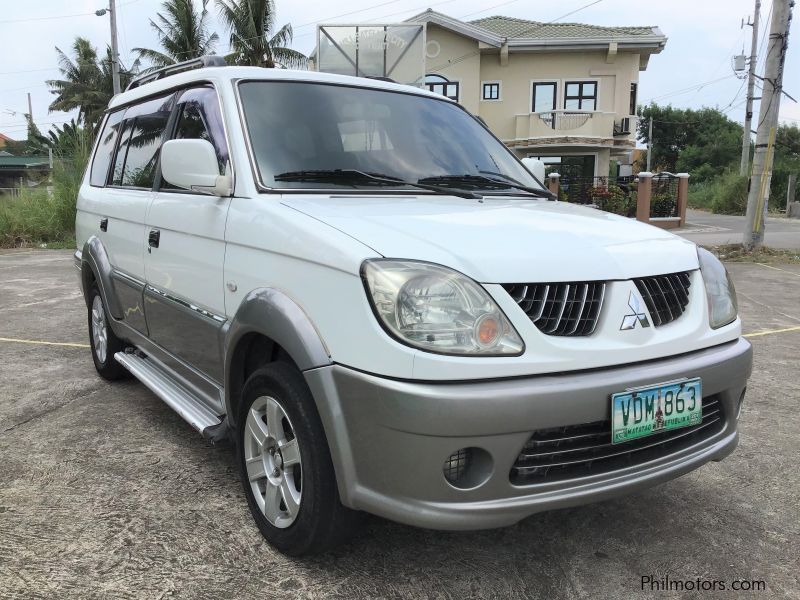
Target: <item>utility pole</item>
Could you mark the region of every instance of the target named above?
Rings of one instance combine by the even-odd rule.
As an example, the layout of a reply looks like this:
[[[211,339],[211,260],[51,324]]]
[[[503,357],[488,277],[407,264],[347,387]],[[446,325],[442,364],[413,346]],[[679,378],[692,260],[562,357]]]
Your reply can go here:
[[[755,5],[752,26],[750,61],[749,68],[746,106],[742,145],[742,151],[740,169],[740,175],[747,176],[749,169],[753,103],[754,97],[755,72],[756,68],[760,10],[761,0],[755,0]]]
[[[116,16],[116,9],[115,0],[109,0],[109,7],[95,11],[96,16],[104,16],[106,12],[110,13],[111,43],[112,57],[111,59],[113,90],[114,95],[120,94],[119,61]]]
[[[775,140],[782,90],[783,69],[788,42],[789,27],[791,19],[791,9],[794,5],[794,0],[773,0],[772,17],[763,82],[763,86],[752,171],[749,182],[749,189],[747,207],[747,223],[743,238],[744,248],[749,251],[758,248],[763,244],[765,224],[769,196]]]
[[[118,44],[117,39],[116,9],[115,0],[109,0],[110,21],[111,33],[112,57],[112,75],[114,96],[120,93],[119,62]]]
[[[28,113],[30,121],[32,122],[33,120],[32,108],[31,95],[30,93],[27,93],[27,99],[29,112]]]
[[[653,119],[651,115],[649,119],[648,136],[647,152],[646,169],[647,172],[651,172],[651,159],[652,141]]]

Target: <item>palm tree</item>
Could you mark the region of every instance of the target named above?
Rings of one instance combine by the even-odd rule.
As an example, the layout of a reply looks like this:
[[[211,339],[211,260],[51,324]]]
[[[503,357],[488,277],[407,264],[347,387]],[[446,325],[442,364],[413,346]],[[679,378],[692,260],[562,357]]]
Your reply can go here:
[[[308,60],[305,55],[288,47],[292,40],[292,28],[290,24],[285,24],[272,36],[272,32],[275,25],[275,0],[216,0],[222,19],[230,32],[230,42],[232,53],[226,58],[231,62],[240,65],[248,65],[272,68],[278,66],[290,68],[301,68],[306,66]]]
[[[164,14],[158,13],[155,21],[151,19],[150,24],[155,31],[163,51],[146,48],[133,48],[139,58],[149,61],[152,66],[149,70],[163,67],[193,58],[213,53],[215,46],[219,39],[216,33],[209,33],[206,21],[208,13],[205,8],[206,0],[203,1],[203,9],[196,11],[192,0],[165,0],[163,4]]]
[[[93,130],[102,118],[103,113],[113,95],[113,84],[111,74],[111,49],[107,48],[105,59],[99,60],[97,51],[86,38],[76,37],[72,48],[75,58],[73,59],[57,47],[58,61],[62,79],[46,81],[52,94],[56,95],[56,99],[49,106],[50,112],[78,110],[78,119],[84,123],[89,130]],[[120,81],[123,88],[129,83],[138,67],[138,62],[135,62],[131,71],[120,65]]]

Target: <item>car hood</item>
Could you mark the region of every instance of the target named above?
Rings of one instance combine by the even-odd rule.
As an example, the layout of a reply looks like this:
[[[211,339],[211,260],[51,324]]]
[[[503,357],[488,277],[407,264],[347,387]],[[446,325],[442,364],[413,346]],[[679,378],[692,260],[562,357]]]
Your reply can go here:
[[[698,262],[694,244],[658,228],[591,208],[561,202],[511,197],[486,197],[482,201],[444,196],[285,196],[283,204],[325,223],[360,241],[384,257],[423,260],[451,267],[483,283],[546,282],[622,279],[696,269]]]

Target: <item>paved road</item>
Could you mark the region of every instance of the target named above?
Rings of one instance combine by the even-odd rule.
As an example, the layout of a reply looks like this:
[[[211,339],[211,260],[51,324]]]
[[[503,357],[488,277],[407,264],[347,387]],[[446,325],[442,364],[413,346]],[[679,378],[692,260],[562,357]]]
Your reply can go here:
[[[594,505],[541,514],[502,530],[455,534],[419,530],[372,518],[354,543],[327,556],[295,561],[275,553],[261,538],[248,513],[230,449],[211,446],[145,388],[134,381],[110,385],[96,377],[87,348],[0,341],[0,594],[5,598],[347,598],[652,598],[639,590],[641,577],[718,580],[729,584],[735,579],[764,580],[768,590],[761,594],[720,593],[713,598],[800,598],[800,503],[800,435],[800,379],[797,372],[800,349],[799,266],[731,264],[747,332],[792,328],[796,330],[753,337],[756,364],[740,426],[742,441],[733,456],[646,492]],[[87,337],[85,309],[76,287],[75,274],[68,252],[35,251],[0,255],[0,337],[84,344]],[[666,598],[710,596],[662,594]]]
[[[679,235],[706,246],[711,246],[742,243],[743,234],[746,219],[744,216],[718,215],[709,212],[687,209],[687,226],[678,231]],[[800,219],[791,219],[780,217],[767,217],[765,236],[766,245],[778,249],[800,250]]]

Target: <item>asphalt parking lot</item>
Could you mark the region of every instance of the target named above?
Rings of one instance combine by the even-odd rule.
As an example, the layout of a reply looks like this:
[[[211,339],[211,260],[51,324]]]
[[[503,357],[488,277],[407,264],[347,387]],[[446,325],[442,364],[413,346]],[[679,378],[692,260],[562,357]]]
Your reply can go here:
[[[87,344],[85,307],[79,293],[70,251],[0,252],[0,598],[100,598],[578,598],[709,597],[709,593],[687,594],[641,592],[641,577],[722,581],[729,587],[716,597],[800,598],[800,300],[800,265],[731,264],[745,328],[755,349],[755,366],[740,424],[741,442],[733,456],[646,492],[597,504],[537,515],[507,529],[469,533],[442,533],[411,528],[373,518],[354,542],[332,554],[298,561],[276,553],[264,542],[249,516],[230,449],[210,445],[136,380],[109,385],[95,375]],[[733,581],[763,581],[766,589],[760,592],[730,592]]]

